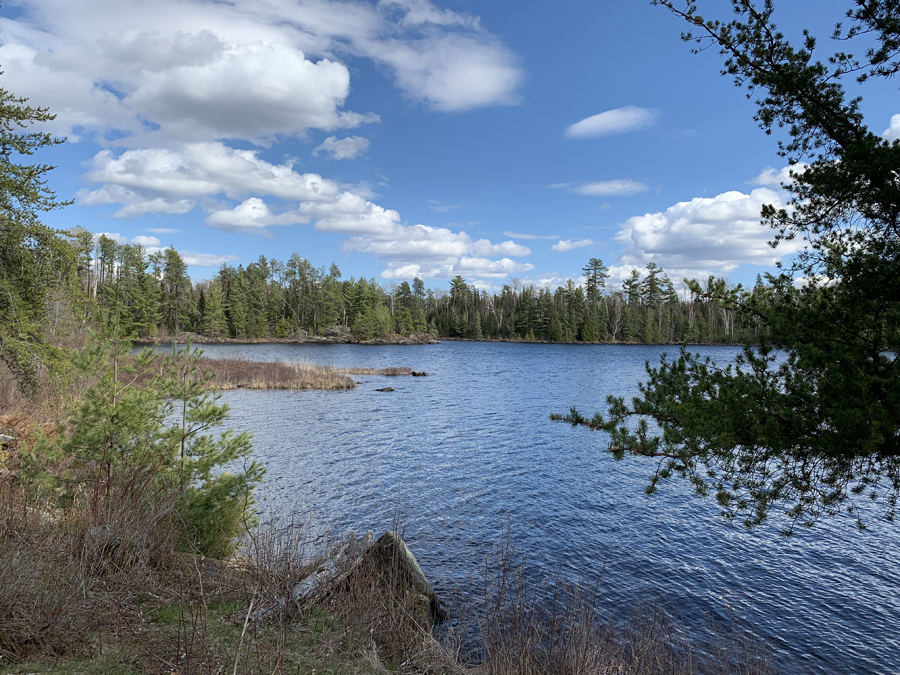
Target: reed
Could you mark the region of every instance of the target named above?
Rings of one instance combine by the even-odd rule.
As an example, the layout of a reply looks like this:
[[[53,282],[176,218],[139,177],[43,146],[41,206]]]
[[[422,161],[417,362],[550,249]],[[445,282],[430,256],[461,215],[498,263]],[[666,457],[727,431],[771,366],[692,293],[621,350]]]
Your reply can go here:
[[[341,374],[356,375],[369,375],[392,376],[408,376],[412,374],[412,369],[408,367],[367,368],[363,367],[355,368],[338,368],[334,371]]]
[[[200,359],[199,363],[202,370],[212,375],[210,387],[220,390],[228,390],[240,388],[253,389],[301,390],[343,390],[355,388],[356,383],[347,375],[327,366],[322,366],[306,363],[260,362],[243,359],[210,359],[205,357]]]

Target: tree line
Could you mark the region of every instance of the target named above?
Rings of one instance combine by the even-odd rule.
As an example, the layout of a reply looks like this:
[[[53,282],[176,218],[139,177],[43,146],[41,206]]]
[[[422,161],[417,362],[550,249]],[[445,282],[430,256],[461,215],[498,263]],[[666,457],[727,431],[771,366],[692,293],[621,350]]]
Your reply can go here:
[[[286,262],[262,257],[246,266],[223,265],[214,278],[192,283],[181,255],[174,248],[148,253],[140,244],[120,244],[103,234],[98,239],[81,227],[69,234],[76,251],[80,282],[89,307],[105,324],[147,340],[190,332],[214,339],[249,339],[324,336],[337,330],[365,340],[396,334],[405,336],[424,333],[446,338],[561,342],[690,343],[736,343],[757,340],[759,323],[737,315],[732,305],[712,300],[727,289],[743,294],[760,292],[762,281],[750,292],[731,287],[725,279],[709,276],[703,284],[685,284],[680,294],[664,270],[653,262],[642,271],[635,269],[618,289],[608,286],[609,270],[598,258],[591,258],[583,270],[583,284],[570,279],[554,290],[513,280],[496,293],[482,290],[459,275],[451,280],[449,289],[427,289],[421,278],[384,285],[365,277],[344,279],[337,264],[318,268],[295,252]]]

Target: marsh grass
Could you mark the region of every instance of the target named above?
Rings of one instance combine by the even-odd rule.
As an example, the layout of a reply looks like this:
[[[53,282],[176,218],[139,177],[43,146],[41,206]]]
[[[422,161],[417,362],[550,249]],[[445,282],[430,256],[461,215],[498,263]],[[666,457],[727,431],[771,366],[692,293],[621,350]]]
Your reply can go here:
[[[686,636],[656,603],[638,603],[629,613],[614,620],[601,620],[596,607],[599,585],[569,585],[558,579],[547,588],[538,588],[527,579],[523,560],[506,536],[495,559],[487,564],[483,576],[483,608],[477,619],[479,643],[474,651],[475,672],[482,675],[775,675],[768,646],[742,625],[735,612],[729,612],[730,622],[725,626],[710,626],[709,635]]]
[[[408,376],[412,374],[412,369],[408,367],[367,368],[358,367],[360,368],[338,368],[334,370],[339,373],[353,375],[369,375],[392,376]]]
[[[253,389],[296,390],[343,390],[356,388],[357,384],[349,375],[403,376],[412,374],[412,369],[408,367],[366,368],[335,368],[308,363],[270,362],[261,362],[244,359],[213,359],[204,357],[198,362],[202,371],[212,374],[209,387],[221,390],[228,390],[240,388]]]
[[[256,389],[303,390],[307,389],[330,390],[353,389],[357,384],[347,375],[329,367],[305,363],[259,362],[242,359],[218,359],[200,358],[199,365],[202,370],[213,375],[209,384],[213,388],[220,390],[229,390],[239,388]]]

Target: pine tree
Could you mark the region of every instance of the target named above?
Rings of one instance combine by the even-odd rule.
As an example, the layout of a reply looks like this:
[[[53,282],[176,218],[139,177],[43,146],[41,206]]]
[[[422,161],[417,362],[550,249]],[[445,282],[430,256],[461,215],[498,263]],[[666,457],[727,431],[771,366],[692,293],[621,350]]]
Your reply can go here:
[[[37,384],[37,367],[43,363],[61,369],[66,364],[62,353],[43,340],[43,329],[46,320],[45,309],[52,294],[61,289],[70,292],[76,289],[76,270],[73,249],[60,233],[41,224],[37,213],[54,210],[71,203],[59,200],[46,184],[46,174],[54,167],[43,164],[16,164],[15,156],[29,156],[40,150],[64,142],[45,133],[18,131],[33,124],[51,121],[54,117],[46,109],[29,106],[26,99],[17,97],[0,87],[0,359],[10,370],[21,388],[34,394]]]
[[[203,316],[203,331],[204,335],[214,338],[222,338],[227,336],[228,332],[228,328],[225,313],[225,304],[223,295],[219,283],[214,279],[206,288],[205,304]]]
[[[813,56],[817,41],[806,31],[801,45],[792,45],[774,23],[774,1],[732,0],[733,21],[705,20],[694,1],[654,0],[688,22],[687,40],[718,47],[725,58],[725,72],[758,97],[756,119],[767,134],[784,128],[788,135],[777,147],[792,168],[791,182],[782,186],[792,195],[789,208],[763,207],[760,221],[773,229],[775,243],[792,239],[805,240],[806,246],[781,274],[768,276],[768,287],[748,294],[711,278],[705,286],[692,281],[690,290],[704,301],[710,325],[720,309],[759,324],[762,342],[756,349],[747,347],[734,366],[719,367],[684,350],[678,359],[648,370],[647,380],[631,403],[611,397],[607,415],[587,420],[574,411],[562,419],[610,432],[610,450],[619,458],[627,452],[658,458],[660,462],[649,487],[672,474],[682,474],[702,494],[714,493],[726,516],[741,516],[748,527],[760,525],[775,506],[786,509],[789,535],[796,522],[812,526],[820,516],[855,510],[856,495],[867,495],[892,521],[900,494],[900,306],[900,189],[898,185],[900,142],[886,140],[865,126],[860,97],[847,98],[841,79],[852,73],[856,84],[900,73],[900,8],[895,0],[861,0],[849,3],[847,31],[839,23],[834,36],[850,41],[865,38],[865,56],[853,57],[842,48],[823,62]],[[726,313],[724,330],[709,325],[712,335],[732,332]],[[648,420],[658,424],[661,434],[651,434]],[[704,314],[698,311],[698,331],[703,332]],[[797,286],[794,274],[804,276],[805,284]]]

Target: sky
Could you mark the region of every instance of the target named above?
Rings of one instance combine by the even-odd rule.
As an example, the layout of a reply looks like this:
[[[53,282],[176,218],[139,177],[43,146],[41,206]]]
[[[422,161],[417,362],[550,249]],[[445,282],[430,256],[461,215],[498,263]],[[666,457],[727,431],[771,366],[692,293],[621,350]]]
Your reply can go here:
[[[589,258],[601,258],[616,281],[654,261],[675,280],[712,274],[747,285],[793,250],[767,246],[772,233],[758,223],[763,203],[784,204],[785,161],[777,155],[776,141],[756,127],[753,103],[720,72],[721,58],[712,49],[695,56],[681,39],[682,21],[646,0],[495,0],[481,3],[463,0],[6,0],[0,11],[0,86],[58,115],[45,129],[67,138],[66,144],[42,151],[36,159],[54,164],[48,185],[74,205],[44,215],[44,223],[65,230],[75,225],[153,250],[171,246],[182,252],[194,279],[211,278],[222,264],[246,265],[263,256],[284,261],[295,252],[318,267],[337,263],[345,278],[365,276],[387,285],[420,276],[430,288],[444,288],[456,274],[485,290],[519,282],[554,286],[579,277]],[[845,0],[780,0],[774,19],[789,37],[798,37],[805,26],[821,37],[821,58],[835,50],[827,38],[848,4]],[[866,124],[888,138],[900,138],[900,102],[896,81],[863,86]],[[701,13],[727,19],[730,2],[700,0]]]

